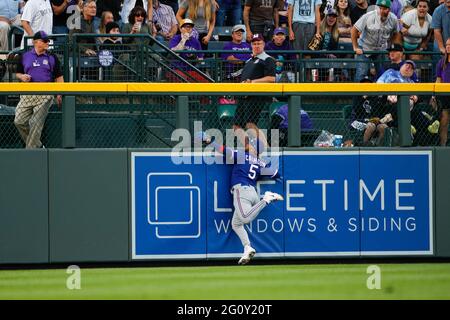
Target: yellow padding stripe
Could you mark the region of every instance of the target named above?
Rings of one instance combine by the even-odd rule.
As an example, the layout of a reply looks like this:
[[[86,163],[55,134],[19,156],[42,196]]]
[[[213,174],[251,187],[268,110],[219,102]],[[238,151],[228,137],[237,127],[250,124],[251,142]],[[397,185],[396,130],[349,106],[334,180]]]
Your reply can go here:
[[[450,84],[437,84],[433,83],[411,84],[376,84],[354,83],[317,83],[295,84],[252,84],[230,83],[2,83],[0,86],[0,92],[10,92],[63,93],[126,93],[164,92],[169,94],[172,93],[223,93],[224,95],[238,92],[245,93],[262,93],[266,92],[277,93],[320,93],[324,92],[331,93],[360,92],[390,92],[394,93],[403,92],[450,92]]]

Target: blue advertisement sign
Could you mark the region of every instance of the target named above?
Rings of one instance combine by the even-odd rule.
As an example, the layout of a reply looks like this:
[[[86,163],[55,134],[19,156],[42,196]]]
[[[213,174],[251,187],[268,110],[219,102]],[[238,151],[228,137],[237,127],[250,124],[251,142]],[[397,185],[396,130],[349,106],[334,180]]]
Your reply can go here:
[[[257,251],[257,257],[309,256],[424,255],[433,254],[432,151],[356,151],[284,151],[281,157],[279,169],[283,177],[282,182],[263,180],[258,183],[258,191],[261,196],[268,190],[282,194],[286,200],[269,204],[246,228],[252,245]],[[202,258],[220,258],[239,257],[242,253],[242,244],[232,229],[233,202],[230,183],[231,165],[207,164],[202,158],[179,164],[172,161],[170,153],[131,152],[132,223],[132,259]]]
[[[360,156],[360,182],[359,203],[361,215],[360,225],[361,239],[361,255],[396,255],[433,254],[433,240],[432,221],[433,217],[432,198],[432,156],[431,151],[411,151],[391,152],[361,151]]]
[[[359,226],[359,212],[356,199],[350,199],[356,194],[359,176],[359,151],[347,152],[284,152],[286,194],[285,192],[285,251],[287,256],[311,256],[311,252],[317,255],[359,255],[360,247],[360,236],[358,230],[349,230],[348,222],[353,220],[357,227]]]
[[[159,258],[206,258],[206,209],[205,194],[206,171],[204,164],[178,164],[173,162],[170,153],[135,153],[131,154],[132,165],[131,169],[132,179],[132,259]]]

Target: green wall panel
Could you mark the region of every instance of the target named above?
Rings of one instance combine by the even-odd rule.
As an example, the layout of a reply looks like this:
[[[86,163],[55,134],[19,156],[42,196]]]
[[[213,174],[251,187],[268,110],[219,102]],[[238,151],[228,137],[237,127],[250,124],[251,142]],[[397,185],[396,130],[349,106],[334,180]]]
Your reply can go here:
[[[46,149],[30,150],[0,150],[0,263],[44,263],[49,262],[48,241],[48,154]]]
[[[436,213],[435,217],[436,245],[436,256],[441,257],[450,257],[450,148],[436,148],[435,157],[435,207]]]
[[[51,150],[49,154],[49,166],[50,232],[50,262],[82,262],[129,261],[128,247],[129,242],[128,235],[129,231],[128,210],[128,158],[126,149],[92,149],[88,150],[79,149],[75,150]]]

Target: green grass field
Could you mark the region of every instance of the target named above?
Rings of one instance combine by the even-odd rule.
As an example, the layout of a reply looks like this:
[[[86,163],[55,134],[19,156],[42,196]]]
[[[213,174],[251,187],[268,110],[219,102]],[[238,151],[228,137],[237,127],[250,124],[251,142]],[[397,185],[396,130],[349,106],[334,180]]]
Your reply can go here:
[[[81,269],[81,290],[70,290],[66,288],[67,273],[65,269],[39,270],[0,270],[0,299],[217,299],[450,299],[450,263],[425,264],[378,264],[381,270],[381,289],[369,290],[366,285],[369,276],[366,272],[368,264],[287,265],[212,266],[198,267],[103,268]]]

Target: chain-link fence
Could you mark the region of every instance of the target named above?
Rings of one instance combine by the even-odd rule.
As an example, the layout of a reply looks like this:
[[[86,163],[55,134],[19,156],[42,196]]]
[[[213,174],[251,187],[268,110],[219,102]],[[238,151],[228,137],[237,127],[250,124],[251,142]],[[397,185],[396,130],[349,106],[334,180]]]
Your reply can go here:
[[[172,147],[179,141],[171,141],[172,133],[177,127],[177,119],[178,97],[169,94],[125,95],[88,94],[77,96],[75,100],[75,147],[92,148],[117,148],[121,147],[168,148]],[[325,132],[331,135],[341,135],[344,144],[348,146],[399,146],[399,95],[381,95],[373,93],[348,96],[342,95],[304,96],[301,101],[301,110],[297,117],[301,128],[301,146],[328,146],[319,136]],[[278,129],[280,138],[279,146],[288,146],[288,109],[288,96],[254,95],[246,95],[188,95],[188,113],[180,115],[187,119],[191,133],[195,130],[194,121],[200,122],[203,130],[216,128],[225,134],[227,129],[238,127],[247,128],[254,124],[267,131],[267,137],[270,143],[270,129]],[[43,145],[47,148],[61,148],[64,134],[62,123],[64,108],[58,106],[58,98],[52,95],[40,94],[26,94],[22,95],[2,95],[3,102],[0,106],[0,148],[37,148]],[[413,146],[432,146],[439,145],[441,110],[450,107],[442,105],[441,101],[449,101],[444,99],[434,100],[431,95],[412,95],[409,100],[410,132]]]

